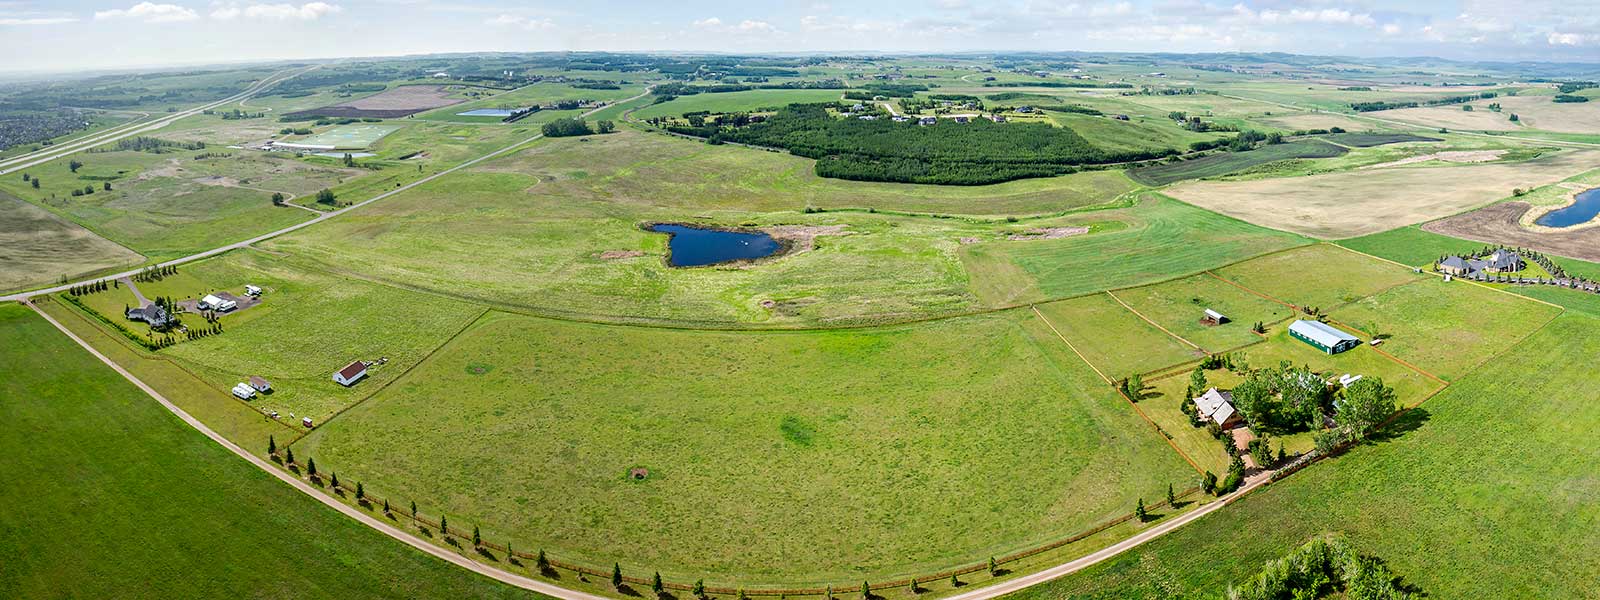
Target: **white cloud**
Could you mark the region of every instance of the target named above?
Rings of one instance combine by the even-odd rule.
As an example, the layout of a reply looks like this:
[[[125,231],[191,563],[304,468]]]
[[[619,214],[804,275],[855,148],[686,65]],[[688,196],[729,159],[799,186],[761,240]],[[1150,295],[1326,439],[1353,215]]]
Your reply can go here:
[[[192,21],[200,18],[199,14],[192,10],[184,7],[172,4],[157,4],[145,1],[126,9],[114,9],[94,12],[94,19],[101,20],[133,19],[149,23],[162,23]]]
[[[77,18],[69,17],[49,17],[15,18],[5,17],[0,19],[0,26],[36,26],[61,24],[79,21]]]
[[[485,24],[497,27],[519,28],[527,30],[545,30],[552,29],[556,26],[552,20],[545,18],[535,18],[506,14],[502,14],[496,17],[486,20]]]
[[[1353,25],[1370,28],[1376,26],[1376,20],[1368,13],[1357,13],[1343,8],[1305,9],[1296,8],[1286,11],[1272,9],[1254,10],[1242,3],[1233,5],[1233,15],[1243,19],[1269,25],[1280,25],[1309,23]]]
[[[1093,17],[1116,16],[1123,16],[1131,14],[1133,10],[1132,4],[1128,2],[1116,2],[1118,3],[1107,5],[1097,5],[1091,8],[1089,14]]]
[[[296,6],[288,3],[272,4],[255,4],[241,5],[232,3],[224,5],[217,4],[210,14],[212,18],[222,20],[241,18],[288,20],[292,19],[305,20],[316,20],[327,15],[342,12],[341,6],[324,2],[311,2]]]
[[[1400,25],[1393,23],[1383,24],[1382,31],[1385,35],[1397,35],[1402,32],[1402,28]]]
[[[721,19],[716,17],[710,17],[708,18],[694,21],[693,26],[701,28],[713,28],[720,27],[722,23]]]
[[[776,32],[777,28],[765,21],[749,20],[743,20],[737,27],[740,31],[755,32]]]
[[[1600,34],[1592,35],[1588,35],[1575,33],[1551,32],[1547,37],[1547,43],[1553,46],[1557,45],[1574,46],[1578,46],[1585,45],[1590,42],[1600,40]]]

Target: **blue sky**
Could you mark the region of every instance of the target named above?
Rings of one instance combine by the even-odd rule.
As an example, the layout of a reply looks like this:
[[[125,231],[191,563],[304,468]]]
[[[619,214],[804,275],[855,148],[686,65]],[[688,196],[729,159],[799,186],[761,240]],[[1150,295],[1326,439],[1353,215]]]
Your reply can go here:
[[[0,53],[11,58],[0,70],[51,70],[289,58],[390,55],[456,51],[645,50],[744,52],[1034,50],[1136,51],[1274,51],[1365,56],[1438,56],[1450,58],[1600,62],[1600,7],[1595,0],[1473,0],[1393,2],[1362,0],[886,0],[847,2],[809,0],[746,2],[712,0],[579,2],[457,0],[0,0]]]

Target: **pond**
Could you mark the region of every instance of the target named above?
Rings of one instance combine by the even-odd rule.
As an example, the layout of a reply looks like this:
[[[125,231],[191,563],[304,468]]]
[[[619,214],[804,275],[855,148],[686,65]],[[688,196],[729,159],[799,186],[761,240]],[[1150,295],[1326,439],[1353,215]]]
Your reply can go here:
[[[1571,226],[1592,221],[1600,212],[1600,188],[1593,188],[1576,195],[1574,203],[1569,206],[1546,213],[1535,221],[1538,225],[1558,228]]]
[[[673,224],[653,224],[646,227],[648,231],[668,234],[669,264],[680,267],[704,266],[735,261],[757,259],[773,255],[783,250],[783,245],[766,233],[755,231],[738,231]]]

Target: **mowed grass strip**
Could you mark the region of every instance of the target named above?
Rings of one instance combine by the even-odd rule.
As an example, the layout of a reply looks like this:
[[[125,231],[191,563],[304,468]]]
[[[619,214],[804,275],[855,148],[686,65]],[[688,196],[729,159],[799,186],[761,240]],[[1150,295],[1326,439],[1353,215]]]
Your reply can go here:
[[[1178,335],[1212,352],[1218,352],[1257,342],[1262,339],[1250,330],[1255,322],[1272,323],[1293,316],[1293,311],[1284,305],[1271,301],[1205,274],[1201,274],[1143,287],[1116,291],[1116,296],[1146,317]],[[1229,318],[1229,322],[1219,325],[1207,325],[1200,322],[1206,309],[1216,310]]]
[[[1590,525],[1600,519],[1600,503],[1593,502],[1600,463],[1593,432],[1600,423],[1600,383],[1588,365],[1573,358],[1600,354],[1600,321],[1584,315],[1565,315],[1494,360],[1498,368],[1471,373],[1393,425],[1398,437],[1363,446],[1254,493],[1216,513],[1084,571],[1018,593],[1022,599],[1063,598],[1205,597],[1257,573],[1262,565],[1317,534],[1342,531],[1362,552],[1381,556],[1397,572],[1435,598],[1593,598],[1593,581],[1600,581],[1600,530]]]
[[[1129,171],[1130,177],[1141,183],[1156,186],[1165,185],[1185,180],[1224,175],[1280,160],[1314,158],[1332,158],[1346,153],[1348,149],[1316,140],[1304,140],[1273,145],[1264,145],[1254,150],[1242,152],[1221,152],[1200,158],[1139,168]]]
[[[1042,304],[1035,306],[1046,320],[1069,342],[1103,373],[1113,379],[1120,379],[1133,374],[1144,373],[1200,358],[1204,353],[1163,332],[1124,307],[1108,295],[1102,293]]]
[[[0,434],[0,481],[0,555],[7,558],[0,575],[0,595],[9,598],[83,597],[88,598],[303,598],[311,596],[349,598],[443,597],[541,598],[497,583],[402,545],[316,502],[234,456],[183,423],[25,307],[0,304],[0,339],[28,342],[0,344],[0,416],[8,426]]]
[[[1216,275],[1255,291],[1299,307],[1313,307],[1325,310],[1353,302],[1395,286],[1420,280],[1430,277],[1391,263],[1354,253],[1329,244],[1318,244],[1276,253],[1237,263],[1214,271]]]
[[[973,292],[989,306],[1044,301],[1097,291],[1147,284],[1196,273],[1250,257],[1306,243],[1305,237],[1269,230],[1176,201],[1157,194],[1145,194],[1135,207],[1091,213],[1064,220],[1062,224],[1112,221],[1126,224],[1121,228],[1108,227],[1102,232],[1050,240],[973,244],[961,248],[961,257],[972,280]]]
[[[1436,277],[1397,287],[1338,309],[1330,315],[1333,319],[1363,331],[1362,337],[1388,336],[1380,349],[1445,379],[1454,379],[1465,375],[1491,356],[1499,354],[1544,325],[1561,312],[1559,308],[1461,281],[1447,283]],[[1480,367],[1492,370],[1500,367],[1491,364]]]
[[[654,572],[682,582],[704,577],[715,585],[852,584],[931,572],[1055,540],[1129,512],[1137,497],[1154,498],[1195,478],[1187,464],[1027,310],[1017,311],[910,326],[815,333],[704,332],[587,324],[492,313],[375,398],[315,431],[293,447],[297,457],[316,457],[319,467],[365,483],[369,493],[417,502],[426,513],[448,515],[452,523],[481,523],[487,536],[601,569],[619,561],[628,573]],[[634,467],[649,469],[643,481],[628,476]]]

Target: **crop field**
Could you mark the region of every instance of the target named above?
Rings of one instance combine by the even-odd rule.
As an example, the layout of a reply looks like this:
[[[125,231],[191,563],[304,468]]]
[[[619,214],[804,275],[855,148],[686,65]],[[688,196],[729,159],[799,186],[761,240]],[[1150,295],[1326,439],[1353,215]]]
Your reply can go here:
[[[1185,180],[1225,175],[1280,160],[1312,158],[1331,158],[1345,154],[1347,150],[1338,146],[1314,140],[1304,140],[1274,145],[1267,145],[1248,152],[1223,152],[1200,158],[1134,169],[1128,173],[1136,180],[1149,185],[1165,185]]]
[[[1255,322],[1270,324],[1292,317],[1294,312],[1284,305],[1268,300],[1206,274],[1202,274],[1143,287],[1116,291],[1117,298],[1152,321],[1211,352],[1219,352],[1260,341],[1261,337],[1249,330]],[[1207,325],[1200,322],[1204,309],[1213,309],[1228,317],[1230,321],[1220,325]]]
[[[547,82],[540,82],[514,90],[501,93],[481,99],[433,110],[416,115],[420,119],[471,122],[483,122],[498,123],[501,118],[483,119],[458,114],[477,109],[512,109],[547,104],[560,100],[587,100],[613,102],[634,96],[643,91],[644,86],[637,84],[623,85],[617,90],[607,90],[578,88],[571,85]],[[578,113],[570,111],[548,111],[568,116]],[[527,119],[539,117],[542,113],[536,113]]]
[[[1153,283],[1214,268],[1249,257],[1303,244],[1308,241],[1296,235],[1265,229],[1149,193],[1134,207],[1070,217],[1059,224],[1115,222],[1125,224],[1119,228],[1107,227],[1104,232],[1066,238],[1015,243],[981,243],[961,247],[961,257],[972,282],[972,290],[988,306],[999,306],[1061,298],[1098,291]]]
[[[963,563],[1067,534],[1130,509],[1136,496],[1156,497],[1172,482],[1190,482],[1195,473],[1032,314],[1020,311],[878,329],[796,333],[718,333],[572,323],[492,313],[374,399],[313,432],[294,449],[382,494],[417,500],[424,510],[484,524],[487,534],[597,565],[620,560],[627,571],[654,571],[683,581],[714,573],[719,581],[811,582],[885,576]],[[630,479],[634,466],[649,469],[646,480]]]
[[[1459,105],[1402,109],[1376,112],[1370,115],[1433,127],[1456,129],[1491,131],[1515,131],[1530,129],[1564,133],[1589,134],[1600,134],[1600,114],[1591,103],[1554,103],[1549,96],[1516,96],[1481,100],[1470,103],[1476,109],[1465,112]],[[1486,107],[1491,103],[1498,103],[1503,107],[1500,112],[1492,112]],[[1512,113],[1518,115],[1519,121],[1514,123],[1508,119]]]
[[[1422,280],[1432,276],[1418,274],[1399,266],[1364,256],[1327,244],[1319,244],[1289,250],[1230,265],[1214,271],[1217,276],[1278,300],[1302,307],[1312,307],[1329,310],[1396,286]]]
[[[63,278],[77,278],[142,262],[142,256],[47,211],[0,191],[0,291],[16,290],[53,283]]]
[[[10,458],[0,464],[0,500],[8,509],[0,513],[0,553],[9,558],[0,578],[0,597],[197,597],[301,598],[312,592],[346,598],[447,597],[535,598],[422,554],[325,507],[246,464],[172,417],[159,405],[27,309],[11,303],[0,305],[0,338],[29,343],[0,345],[0,416],[10,425],[0,436],[0,451]]]
[[[1145,373],[1203,357],[1203,352],[1163,332],[1120,304],[1108,294],[1095,294],[1076,298],[1036,305],[1042,317],[1108,379],[1121,379],[1130,375]]]
[[[1498,368],[1493,365],[1480,365],[1488,358],[1501,353],[1557,316],[1561,309],[1465,282],[1446,283],[1436,277],[1389,289],[1333,311],[1331,318],[1365,332],[1360,337],[1387,336],[1381,349],[1446,380],[1455,380],[1478,368]]]
[[[1600,381],[1569,357],[1600,354],[1600,321],[1582,315],[1563,316],[1497,358],[1498,368],[1470,374],[1398,421],[1391,435],[1249,495],[1228,508],[1099,565],[1015,595],[1020,598],[1118,598],[1208,594],[1257,572],[1262,563],[1317,534],[1342,531],[1362,550],[1385,558],[1393,569],[1434,598],[1579,598],[1593,596],[1591,582],[1599,580],[1600,531],[1585,525],[1600,518],[1600,508],[1586,493],[1600,462],[1587,433],[1600,423]]]
[[[847,90],[837,89],[808,90],[756,90],[721,93],[704,93],[680,97],[635,111],[632,116],[638,119],[646,119],[654,117],[678,117],[685,113],[698,111],[723,112],[745,112],[774,109],[792,103],[838,102]]]
[[[432,109],[462,103],[464,98],[459,97],[443,85],[400,85],[372,95],[334,105],[300,111],[287,114],[292,117],[307,117],[311,116],[365,118],[398,118]]]
[[[317,146],[331,146],[337,149],[364,149],[376,144],[379,140],[401,128],[401,125],[383,124],[354,124],[339,126],[327,131],[303,138],[286,140],[290,143]]]
[[[1329,129],[1335,127],[1339,127],[1349,131],[1359,131],[1384,127],[1382,123],[1360,119],[1335,113],[1298,113],[1261,119],[1264,124],[1273,125],[1289,131],[1317,129]]]
[[[1558,151],[1529,161],[1433,167],[1421,165],[1330,173],[1302,177],[1262,179],[1243,181],[1190,181],[1167,192],[1181,200],[1260,225],[1327,239],[1356,237],[1455,214],[1509,196],[1513,188],[1532,189],[1592,168],[1597,154],[1587,151]]]

